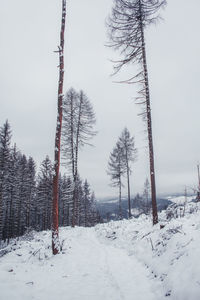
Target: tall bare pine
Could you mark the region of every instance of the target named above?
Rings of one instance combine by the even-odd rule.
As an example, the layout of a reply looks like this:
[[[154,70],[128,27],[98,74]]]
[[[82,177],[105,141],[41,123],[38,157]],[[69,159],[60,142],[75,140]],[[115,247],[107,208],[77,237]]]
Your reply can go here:
[[[114,47],[116,50],[120,50],[121,58],[115,65],[115,72],[118,72],[124,65],[136,63],[139,67],[139,72],[124,82],[129,83],[137,83],[140,85],[140,89],[138,93],[137,101],[142,104],[144,104],[144,111],[143,115],[147,123],[148,140],[149,148],[150,173],[151,185],[152,206],[153,220],[153,224],[158,223],[156,196],[155,171],[154,168],[154,158],[151,114],[150,99],[149,84],[146,55],[145,38],[145,30],[148,25],[155,23],[158,18],[158,10],[166,4],[166,0],[115,0],[113,6],[111,15],[108,21],[109,35],[111,43],[110,46]]]
[[[92,105],[85,93],[81,90],[78,94],[72,87],[66,94],[64,98],[63,105],[63,120],[62,139],[62,143],[63,155],[66,160],[68,167],[71,169],[71,173],[73,181],[73,209],[72,224],[73,226],[77,225],[78,211],[78,192],[77,188],[78,182],[78,172],[79,152],[81,148],[85,145],[90,145],[89,141],[95,136],[96,132],[93,127],[96,122],[95,115]]]
[[[58,218],[58,202],[59,180],[60,158],[61,133],[62,125],[62,111],[63,93],[64,71],[64,35],[65,29],[66,7],[66,0],[62,0],[62,16],[61,23],[60,40],[60,44],[58,48],[59,58],[59,71],[58,94],[58,99],[57,114],[56,133],[55,140],[54,159],[54,163],[53,186],[53,194],[52,217],[53,220],[52,225],[52,251],[55,256],[59,251],[59,242],[58,227],[59,223]]]
[[[131,207],[130,184],[131,164],[132,163],[136,160],[137,149],[135,148],[135,144],[134,137],[131,136],[129,130],[126,128],[124,128],[119,139],[119,143],[121,147],[122,151],[122,160],[123,158],[126,173],[127,181],[128,201],[128,211],[129,219],[131,216]]]

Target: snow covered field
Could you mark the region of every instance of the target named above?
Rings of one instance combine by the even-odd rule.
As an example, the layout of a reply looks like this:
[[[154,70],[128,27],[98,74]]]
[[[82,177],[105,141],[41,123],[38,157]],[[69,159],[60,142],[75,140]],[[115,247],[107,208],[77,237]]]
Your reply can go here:
[[[12,241],[10,245],[0,251],[0,296],[0,300],[27,300],[31,299],[44,300],[132,300],[160,300],[164,299],[183,300],[200,300],[200,262],[199,258],[200,248],[200,209],[197,204],[189,203],[186,208],[186,216],[166,221],[164,212],[160,215],[161,223],[166,226],[161,230],[159,225],[152,227],[150,218],[143,216],[137,219],[119,221],[98,225],[94,228],[60,228],[60,239],[62,243],[62,253],[56,256],[51,255],[51,232],[32,233],[32,236],[25,236],[16,242]],[[9,252],[3,255],[5,251]]]

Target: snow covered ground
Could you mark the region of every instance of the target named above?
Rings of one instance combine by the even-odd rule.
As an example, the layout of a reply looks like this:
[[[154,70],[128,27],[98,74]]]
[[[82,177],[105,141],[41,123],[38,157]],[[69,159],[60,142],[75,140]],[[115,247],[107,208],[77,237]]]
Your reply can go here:
[[[174,219],[166,221],[164,212],[160,215],[161,223],[166,226],[160,230],[160,225],[152,226],[150,218],[143,216],[137,219],[119,221],[98,225],[94,228],[60,228],[60,238],[62,245],[62,251],[59,255],[51,256],[51,232],[32,233],[32,235],[21,238],[16,242],[12,241],[10,245],[0,251],[0,276],[0,300],[27,300],[31,299],[44,300],[123,300],[160,300],[164,299],[181,300],[200,300],[200,262],[199,258],[200,248],[200,206],[190,202],[186,208],[186,213],[185,217]],[[3,255],[7,251],[8,253]]]

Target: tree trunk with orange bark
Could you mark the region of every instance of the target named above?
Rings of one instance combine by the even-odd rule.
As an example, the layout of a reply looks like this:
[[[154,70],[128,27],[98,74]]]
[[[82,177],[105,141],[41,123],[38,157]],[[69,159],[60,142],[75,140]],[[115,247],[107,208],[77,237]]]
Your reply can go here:
[[[60,44],[58,48],[59,58],[59,72],[58,95],[58,103],[56,131],[55,141],[54,164],[53,187],[53,196],[52,227],[52,251],[55,256],[59,251],[60,245],[59,247],[58,213],[58,190],[59,180],[60,158],[61,135],[62,123],[62,109],[63,93],[64,71],[64,35],[65,29],[66,7],[66,0],[62,0],[62,18],[61,23],[60,40]]]

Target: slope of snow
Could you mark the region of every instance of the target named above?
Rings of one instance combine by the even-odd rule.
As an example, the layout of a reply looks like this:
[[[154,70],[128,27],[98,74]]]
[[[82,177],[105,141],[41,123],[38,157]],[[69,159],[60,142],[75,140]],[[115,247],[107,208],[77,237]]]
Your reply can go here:
[[[72,230],[62,229],[60,234],[63,241],[62,249],[62,254],[52,257],[49,244],[50,240],[50,232],[44,232],[35,234],[33,241],[20,241],[13,247],[11,252],[1,258],[0,267],[0,279],[1,299],[13,299],[17,300],[26,299],[48,299],[91,300],[98,299],[109,300],[132,299],[133,295],[137,295],[137,299],[147,299],[152,300],[156,299],[152,289],[152,284],[148,277],[148,271],[135,259],[129,257],[124,250],[118,248],[108,244],[102,244],[96,236],[95,229],[76,228]]]
[[[160,283],[160,292],[163,296],[159,298],[164,300],[166,296],[174,300],[196,300],[200,299],[200,264],[199,260],[200,238],[200,208],[199,204],[189,204],[186,208],[186,216],[182,218],[172,219],[169,223],[165,219],[164,212],[159,216],[163,220],[164,228],[160,230],[160,224],[152,227],[150,218],[142,216],[138,219],[134,219],[130,221],[125,221],[111,222],[103,227],[96,227],[100,240],[109,240],[112,245],[126,250],[129,256],[136,258],[140,262],[147,267],[151,274],[150,278],[154,278],[154,281]]]
[[[60,236],[62,250],[59,255],[51,256],[51,233],[48,231],[25,236],[17,241],[12,241],[10,245],[0,251],[0,282],[0,300],[27,300],[31,299],[40,300],[123,300],[160,300],[168,298],[174,300],[200,300],[200,265],[199,261],[200,237],[200,218],[199,205],[190,203],[187,207],[185,218],[173,219],[168,223],[165,219],[164,211],[160,217],[165,226],[162,230],[158,225],[152,226],[150,218],[143,216],[137,219],[119,221],[98,225],[94,228],[60,228]],[[3,255],[7,250],[8,254]]]
[[[182,196],[171,196],[167,197],[167,199],[174,203],[178,204],[179,205],[183,205],[186,201],[189,202],[190,202],[196,198],[196,196],[194,195],[192,196],[186,196],[188,197]]]

